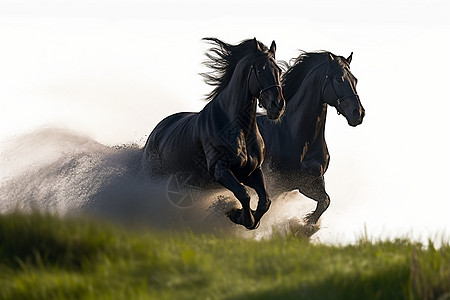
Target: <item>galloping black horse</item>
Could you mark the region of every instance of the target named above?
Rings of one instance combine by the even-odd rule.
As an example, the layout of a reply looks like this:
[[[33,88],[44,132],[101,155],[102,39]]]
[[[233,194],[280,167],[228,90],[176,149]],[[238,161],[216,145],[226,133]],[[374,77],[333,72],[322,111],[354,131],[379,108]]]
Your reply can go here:
[[[242,209],[231,211],[228,215],[232,221],[249,229],[256,228],[261,218],[270,207],[261,166],[264,155],[264,143],[257,126],[256,119],[257,98],[267,111],[267,116],[271,119],[278,119],[284,111],[285,105],[280,83],[280,70],[275,61],[276,44],[272,42],[270,49],[255,39],[246,40],[237,45],[232,45],[214,38],[204,38],[214,46],[206,54],[210,61],[205,64],[214,71],[204,74],[207,83],[216,86],[208,97],[209,103],[198,113],[177,113],[166,118],[159,123],[150,135],[144,149],[144,162],[155,175],[166,175],[178,172],[191,172],[196,177],[210,181],[214,180],[233,192],[242,205]],[[252,212],[250,208],[250,197],[244,184],[256,190],[259,199],[257,210]]]
[[[350,64],[353,52],[348,58],[335,55],[329,52],[322,51],[310,53],[303,52],[294,62],[282,76],[283,93],[286,100],[286,111],[280,121],[272,122],[261,116],[257,117],[258,126],[266,145],[266,159],[263,165],[264,172],[274,180],[273,185],[274,190],[269,192],[276,195],[286,191],[297,189],[304,195],[317,201],[316,210],[306,216],[307,224],[314,225],[330,204],[330,199],[325,190],[324,174],[328,168],[329,160],[329,155],[325,138],[325,124],[327,112],[327,105],[335,107],[338,113],[344,115],[349,125],[356,126],[362,123],[365,113],[356,90],[357,80],[350,71]]]

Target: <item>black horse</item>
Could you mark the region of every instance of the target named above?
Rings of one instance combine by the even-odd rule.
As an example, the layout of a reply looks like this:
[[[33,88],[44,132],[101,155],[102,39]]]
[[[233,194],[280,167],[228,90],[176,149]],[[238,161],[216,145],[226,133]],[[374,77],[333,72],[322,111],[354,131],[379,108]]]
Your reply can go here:
[[[270,49],[255,39],[246,40],[236,45],[232,45],[215,38],[204,38],[213,45],[206,54],[209,59],[205,64],[213,70],[209,73],[203,74],[207,83],[216,87],[206,98],[211,101],[198,113],[177,113],[162,120],[151,133],[144,148],[144,162],[154,175],[169,175],[178,172],[189,172],[207,182],[215,181],[233,192],[242,205],[242,209],[232,211],[227,214],[232,221],[249,229],[256,228],[261,218],[268,209],[270,205],[261,168],[265,150],[264,143],[257,126],[256,117],[257,98],[267,111],[267,116],[271,119],[278,119],[284,111],[285,105],[280,83],[280,70],[275,61],[276,44],[272,42]],[[244,184],[256,190],[259,199],[256,212],[250,210],[250,197]]]
[[[330,204],[330,199],[325,190],[324,174],[328,167],[330,157],[325,139],[325,125],[328,105],[335,107],[338,113],[344,115],[349,125],[356,126],[362,123],[365,113],[356,90],[357,80],[350,71],[350,64],[353,52],[348,58],[335,55],[329,52],[322,51],[310,53],[303,52],[290,67],[285,63],[287,70],[282,77],[283,94],[286,100],[286,111],[280,121],[272,122],[261,116],[257,117],[258,126],[266,145],[266,159],[263,165],[264,172],[274,181],[271,185],[270,194],[278,195],[284,192],[297,189],[304,195],[318,202],[316,209],[305,217],[307,224],[314,225]]]

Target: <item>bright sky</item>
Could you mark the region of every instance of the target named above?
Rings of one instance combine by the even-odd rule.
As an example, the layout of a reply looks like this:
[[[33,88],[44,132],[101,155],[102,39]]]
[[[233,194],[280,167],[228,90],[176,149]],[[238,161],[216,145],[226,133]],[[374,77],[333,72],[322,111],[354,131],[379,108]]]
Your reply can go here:
[[[366,119],[357,129],[349,127],[344,118],[329,110],[327,125],[327,138],[332,159],[326,178],[328,192],[332,198],[332,205],[323,218],[323,239],[327,240],[326,227],[345,238],[361,231],[364,225],[376,235],[386,232],[431,234],[437,231],[450,233],[450,194],[447,187],[450,182],[450,123],[449,119],[450,107],[450,2],[445,0],[419,1],[394,0],[360,1],[241,1],[149,1],[1,0],[0,5],[0,140],[48,125],[65,127],[91,135],[95,139],[108,145],[135,142],[142,144],[154,126],[165,116],[180,111],[199,111],[205,103],[200,99],[211,90],[198,74],[205,70],[201,63],[207,46],[201,41],[201,37],[214,36],[231,43],[255,37],[269,46],[272,40],[277,41],[277,59],[288,60],[298,55],[298,50],[327,50],[346,57],[353,51],[352,73],[359,79],[357,88],[366,111]]]

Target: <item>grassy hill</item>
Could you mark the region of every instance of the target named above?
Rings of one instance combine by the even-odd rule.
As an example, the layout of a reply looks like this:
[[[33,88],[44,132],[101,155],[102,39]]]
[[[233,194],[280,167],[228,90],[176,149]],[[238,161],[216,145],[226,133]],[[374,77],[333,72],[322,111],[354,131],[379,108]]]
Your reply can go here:
[[[158,232],[147,230],[128,230],[108,224],[82,219],[61,219],[52,215],[14,213],[0,216],[0,299],[217,299],[450,299],[450,246],[445,242],[438,250],[431,244],[423,245],[404,240],[382,241],[369,241],[363,238],[357,245],[345,246],[330,246],[310,243],[307,239],[293,236],[277,236],[263,241],[190,233]]]

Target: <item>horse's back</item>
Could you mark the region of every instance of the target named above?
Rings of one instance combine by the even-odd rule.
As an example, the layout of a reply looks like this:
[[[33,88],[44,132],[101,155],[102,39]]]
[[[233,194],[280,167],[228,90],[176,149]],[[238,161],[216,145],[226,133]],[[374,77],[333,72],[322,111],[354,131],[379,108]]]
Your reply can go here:
[[[169,116],[160,121],[151,133],[147,141],[147,145],[153,145],[153,147],[164,148],[166,145],[174,142],[174,137],[186,131],[186,127],[191,123],[192,119],[196,114],[188,112],[181,112]]]
[[[202,145],[197,141],[195,124],[198,113],[186,112],[180,112],[167,117],[160,122],[151,133],[147,140],[144,150],[144,158],[151,166],[153,170],[157,172],[170,173],[172,167],[182,169],[189,162],[193,155],[198,155]]]

